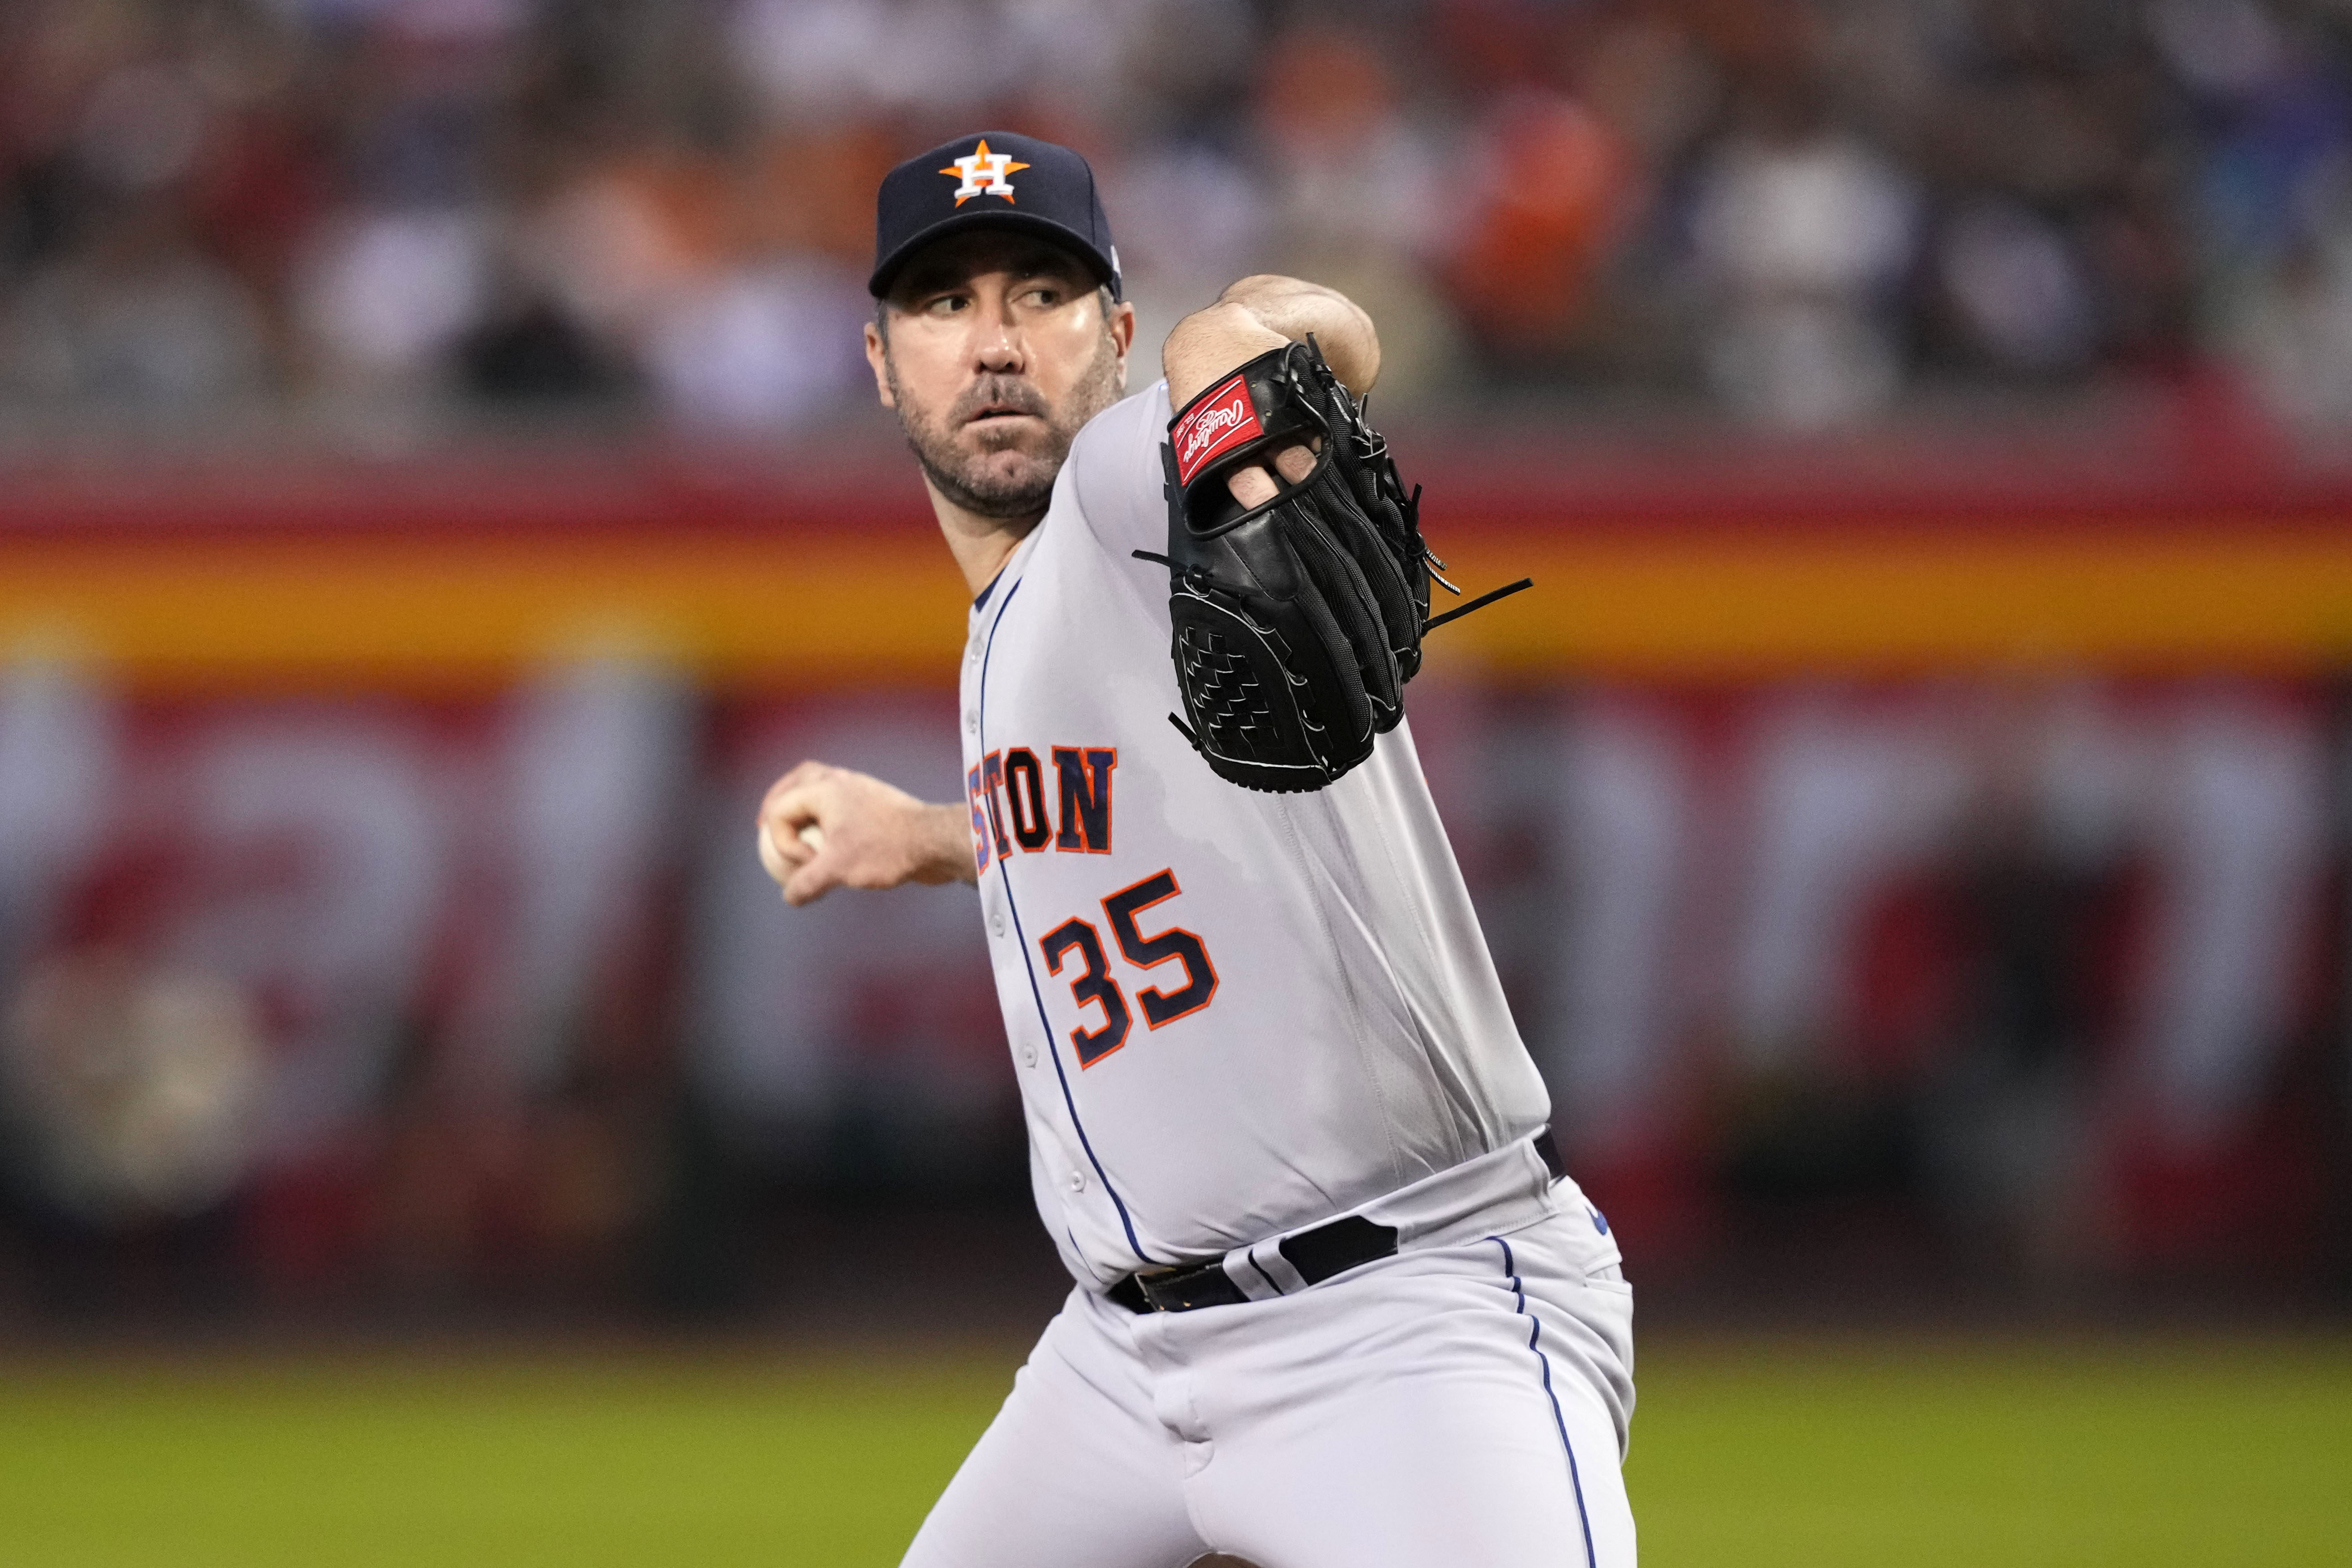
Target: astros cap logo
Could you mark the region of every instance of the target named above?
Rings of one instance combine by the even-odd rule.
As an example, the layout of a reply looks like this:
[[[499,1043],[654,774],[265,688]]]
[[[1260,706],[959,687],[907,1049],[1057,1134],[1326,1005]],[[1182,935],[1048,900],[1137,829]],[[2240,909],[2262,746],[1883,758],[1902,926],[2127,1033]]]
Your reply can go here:
[[[985,140],[982,139],[972,153],[951,160],[951,166],[936,171],[940,174],[959,175],[961,181],[956,192],[956,205],[960,208],[966,200],[982,194],[1002,196],[1009,203],[1014,202],[1013,188],[1008,177],[1012,173],[1031,167],[1005,153],[992,153]]]

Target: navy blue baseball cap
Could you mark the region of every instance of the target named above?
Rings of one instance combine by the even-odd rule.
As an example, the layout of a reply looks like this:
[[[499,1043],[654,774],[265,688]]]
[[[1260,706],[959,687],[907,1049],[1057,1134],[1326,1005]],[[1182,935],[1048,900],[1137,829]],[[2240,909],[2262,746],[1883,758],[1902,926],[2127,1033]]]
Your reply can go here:
[[[883,297],[898,271],[919,248],[969,227],[990,226],[1035,234],[1078,254],[1118,300],[1123,296],[1118,257],[1090,165],[1081,154],[1063,146],[1011,132],[992,132],[958,138],[898,165],[884,178],[877,195],[876,266],[869,279],[869,292]]]

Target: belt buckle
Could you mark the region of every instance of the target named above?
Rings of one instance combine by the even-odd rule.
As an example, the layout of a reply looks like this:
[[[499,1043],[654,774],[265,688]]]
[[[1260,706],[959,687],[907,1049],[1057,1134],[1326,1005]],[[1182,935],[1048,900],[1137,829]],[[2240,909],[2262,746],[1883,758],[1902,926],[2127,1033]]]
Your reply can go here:
[[[1168,1268],[1133,1276],[1142,1300],[1156,1312],[1169,1313],[1188,1311],[1202,1307],[1237,1303],[1246,1299],[1234,1287],[1220,1260],[1211,1260],[1202,1263]]]
[[[1184,1267],[1173,1267],[1146,1272],[1139,1271],[1133,1276],[1141,1298],[1152,1312],[1164,1314],[1182,1310],[1181,1299],[1164,1302],[1155,1291],[1155,1283],[1172,1283],[1191,1270]]]

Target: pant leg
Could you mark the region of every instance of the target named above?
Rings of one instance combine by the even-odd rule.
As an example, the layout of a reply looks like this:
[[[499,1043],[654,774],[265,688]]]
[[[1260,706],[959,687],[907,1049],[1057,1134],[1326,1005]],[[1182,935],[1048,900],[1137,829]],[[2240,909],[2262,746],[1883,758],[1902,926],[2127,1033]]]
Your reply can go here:
[[[1075,1292],[1034,1348],[1001,1410],[937,1502],[903,1559],[902,1568],[1179,1568],[1208,1552],[1192,1530],[1182,1492],[1181,1447],[1156,1417],[1146,1378],[1116,1318],[1093,1309]]]
[[[1191,1315],[1223,1320],[1185,1349],[1213,1456],[1190,1481],[1194,1516],[1207,1540],[1264,1568],[1633,1568],[1636,1542],[1620,1466],[1631,1404],[1631,1294],[1619,1280],[1593,1278],[1580,1208],[1505,1239],[1391,1258],[1292,1298]]]

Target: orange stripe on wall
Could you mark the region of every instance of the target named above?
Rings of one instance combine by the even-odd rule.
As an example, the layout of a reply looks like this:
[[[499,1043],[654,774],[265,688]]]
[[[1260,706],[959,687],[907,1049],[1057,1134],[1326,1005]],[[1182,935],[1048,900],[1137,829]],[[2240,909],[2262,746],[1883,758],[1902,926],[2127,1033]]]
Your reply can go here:
[[[177,687],[289,681],[462,686],[505,679],[519,665],[585,650],[623,650],[673,661],[719,683],[924,679],[951,676],[963,636],[965,593],[945,549],[854,542],[593,539],[541,543],[294,539],[182,547],[165,539],[133,549],[51,543],[0,549],[0,638],[82,650],[144,685]]]
[[[2029,539],[1709,539],[1478,542],[1452,558],[1467,592],[1526,574],[1538,588],[1433,635],[1459,644],[1454,655],[1507,669],[1711,678],[1780,674],[1812,669],[1874,674],[2059,664],[2155,672],[2215,668],[2289,673],[2330,668],[2352,652],[2352,537],[2274,536],[2233,540],[2221,530],[2187,536]]]
[[[75,647],[155,688],[283,683],[469,686],[505,679],[520,665],[592,647],[625,648],[676,661],[718,685],[951,679],[964,625],[964,589],[944,550],[932,541],[595,535],[580,542],[304,536],[227,541],[20,539],[0,543],[0,645]],[[1454,578],[1473,594],[1525,573],[1538,587],[1433,634],[1434,658],[1509,672],[1716,679],[1820,670],[1880,674],[2059,663],[2146,672],[2214,668],[2286,673],[2326,669],[2352,656],[2352,533],[2255,531],[2238,538],[2218,524],[2190,531],[2035,537],[1904,533],[1794,536],[1690,532],[1652,538],[1481,535],[1452,553]]]

